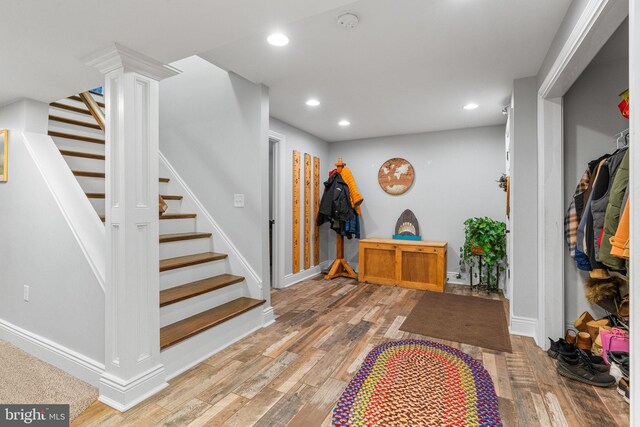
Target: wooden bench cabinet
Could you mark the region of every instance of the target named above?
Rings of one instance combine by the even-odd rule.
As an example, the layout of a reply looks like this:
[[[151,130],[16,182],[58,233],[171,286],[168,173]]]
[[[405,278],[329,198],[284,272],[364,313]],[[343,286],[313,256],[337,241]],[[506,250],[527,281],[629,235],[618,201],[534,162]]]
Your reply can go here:
[[[405,287],[440,292],[444,292],[446,282],[447,242],[429,242],[371,238],[360,240],[359,249],[359,282]]]

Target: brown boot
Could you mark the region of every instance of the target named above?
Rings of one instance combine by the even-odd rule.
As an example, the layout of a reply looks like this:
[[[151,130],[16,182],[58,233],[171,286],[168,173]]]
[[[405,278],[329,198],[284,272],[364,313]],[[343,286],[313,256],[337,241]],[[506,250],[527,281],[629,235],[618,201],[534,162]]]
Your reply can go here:
[[[577,340],[576,345],[579,349],[586,350],[590,350],[592,346],[592,342],[591,337],[588,332],[579,332],[577,335]]]
[[[584,311],[578,318],[574,323],[574,327],[580,332],[588,332],[587,323],[594,320],[590,313],[588,311]]]

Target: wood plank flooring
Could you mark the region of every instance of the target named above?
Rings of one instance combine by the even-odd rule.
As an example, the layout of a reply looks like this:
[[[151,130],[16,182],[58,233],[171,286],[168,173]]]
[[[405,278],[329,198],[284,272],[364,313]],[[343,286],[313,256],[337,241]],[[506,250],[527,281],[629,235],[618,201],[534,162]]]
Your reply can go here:
[[[272,291],[272,304],[278,318],[275,323],[236,343],[171,381],[169,388],[125,413],[120,413],[97,401],[73,422],[73,426],[301,426],[331,426],[331,413],[336,401],[366,355],[375,345],[401,338],[429,338],[404,332],[398,329],[424,291],[372,285],[359,285],[351,279],[324,280],[319,276],[286,289]],[[504,426],[573,426],[588,427],[629,426],[628,406],[613,388],[598,389],[559,377],[555,372],[555,364],[531,339],[512,335],[511,340],[514,352],[509,354],[442,340],[436,340],[460,349],[482,362],[494,380]],[[447,293],[470,294],[468,287],[447,285]],[[500,298],[496,296],[473,293],[481,297]]]

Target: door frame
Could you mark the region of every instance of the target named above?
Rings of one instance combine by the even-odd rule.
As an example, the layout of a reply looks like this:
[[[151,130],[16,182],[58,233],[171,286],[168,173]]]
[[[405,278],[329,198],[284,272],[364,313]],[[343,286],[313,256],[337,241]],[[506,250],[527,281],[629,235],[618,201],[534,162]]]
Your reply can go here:
[[[538,306],[537,341],[540,346],[546,348],[548,341],[546,337],[560,337],[564,335],[564,221],[563,128],[563,115],[562,98],[629,13],[628,2],[616,0],[589,0],[547,75],[542,76],[538,96],[538,280]]]
[[[269,144],[273,143],[273,159],[274,163],[273,168],[273,198],[270,202],[273,206],[275,223],[273,229],[272,258],[273,268],[272,287],[277,288],[285,288],[285,215],[285,161],[285,149],[286,139],[285,135],[269,130],[268,135]]]

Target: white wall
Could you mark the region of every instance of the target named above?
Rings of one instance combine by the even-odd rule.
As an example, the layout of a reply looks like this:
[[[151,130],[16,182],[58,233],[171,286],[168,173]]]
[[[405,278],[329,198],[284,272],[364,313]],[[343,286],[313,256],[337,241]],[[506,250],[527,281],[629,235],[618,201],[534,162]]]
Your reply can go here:
[[[411,209],[418,219],[423,240],[448,242],[448,271],[458,271],[459,251],[464,241],[464,221],[470,217],[487,216],[504,222],[506,196],[496,182],[505,169],[504,156],[504,126],[485,127],[330,143],[329,159],[341,157],[352,171],[359,190],[363,196],[361,230],[363,238],[370,237],[391,238],[398,218],[405,209]],[[379,186],[377,177],[380,166],[389,159],[395,157],[403,158],[412,163],[415,173],[415,180],[409,191],[399,196],[388,195]],[[358,261],[358,241],[354,239],[345,243],[345,256],[350,264],[356,268]],[[332,235],[329,242],[330,258],[335,256],[334,239]]]
[[[160,85],[160,150],[180,175],[251,266],[261,278],[265,289],[269,288],[269,274],[262,274],[268,270],[268,235],[264,236],[268,220],[268,94],[265,88],[219,68],[199,57],[194,56],[171,64],[183,71],[179,75],[162,81]],[[236,209],[233,205],[234,194],[245,194],[245,207]]]
[[[47,135],[29,134],[26,138],[18,128],[9,130],[9,181],[0,185],[0,338],[11,341],[46,360],[68,370],[69,366],[53,353],[47,352],[53,345],[59,354],[72,352],[82,359],[90,360],[94,367],[104,361],[104,291],[79,242],[64,215],[60,200],[55,197],[55,184],[46,173],[42,164],[43,156],[57,156],[58,166],[67,167],[51,139]],[[95,212],[86,200],[85,212],[98,222]],[[25,284],[30,287],[29,303],[23,300]],[[92,380],[72,369],[71,371],[87,380]],[[77,183],[69,171],[70,184]],[[84,198],[78,185],[78,193]]]
[[[629,127],[629,121],[621,116],[617,107],[620,100],[618,94],[629,86],[628,35],[628,23],[625,21],[572,86],[564,97],[564,179],[565,210],[570,205],[577,184],[590,161],[615,150],[616,146],[611,136]],[[596,306],[590,306],[584,295],[584,284],[589,274],[578,271],[567,249],[564,254],[565,300],[565,323],[572,324],[579,314],[586,310],[596,314],[605,314]]]
[[[513,291],[511,302],[512,313],[516,318],[537,319],[537,209],[537,77],[530,77],[514,81],[513,106],[513,132],[511,136],[511,194],[512,198],[511,211],[511,237],[513,244],[513,255],[510,266]]]
[[[285,171],[285,241],[285,275],[292,275],[292,261],[293,257],[292,238],[292,222],[293,172],[292,167],[293,159],[292,154],[294,150],[300,152],[301,158],[301,166],[300,170],[301,178],[304,178],[304,153],[310,154],[312,159],[311,205],[313,210],[314,203],[313,190],[315,184],[313,180],[313,157],[318,157],[320,161],[320,198],[324,191],[323,182],[327,179],[329,171],[334,168],[335,158],[333,162],[329,156],[329,144],[325,141],[277,119],[271,116],[269,129],[285,136],[285,162],[284,167]],[[329,239],[328,234],[331,230],[326,226],[321,226],[320,231],[320,262],[326,261],[328,257],[327,251]],[[304,193],[304,185],[301,184],[300,192],[301,208],[300,237],[304,237],[303,209]],[[304,274],[304,245],[302,240],[300,247],[301,270]],[[311,244],[311,265],[313,265],[313,238]],[[313,237],[313,223],[311,231]]]

